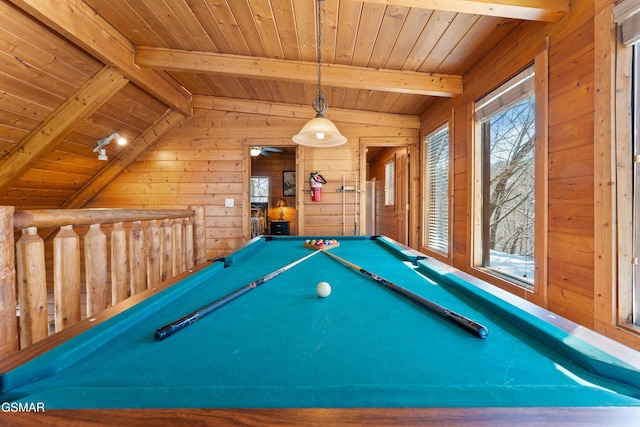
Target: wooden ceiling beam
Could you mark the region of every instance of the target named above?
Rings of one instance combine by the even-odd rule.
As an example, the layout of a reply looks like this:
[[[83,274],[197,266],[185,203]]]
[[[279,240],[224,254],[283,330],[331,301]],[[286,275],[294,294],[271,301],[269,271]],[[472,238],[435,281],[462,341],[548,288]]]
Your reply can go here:
[[[196,96],[194,98],[194,108],[201,108],[236,113],[277,117],[302,119],[307,120],[313,117],[315,113],[310,106],[305,106],[259,101],[203,96]],[[420,121],[418,116],[396,114],[334,108],[329,108],[325,114],[330,119],[339,122],[366,125],[374,123],[379,126],[420,129]]]
[[[139,137],[132,141],[97,174],[63,204],[62,209],[70,209],[83,208],[92,200],[104,189],[119,176],[121,172],[149,147],[156,142],[184,118],[184,115],[174,110],[169,109],[164,115],[142,133]]]
[[[120,70],[124,76],[170,107],[187,115],[191,115],[191,94],[185,89],[172,82],[170,77],[165,78],[159,73],[153,70],[139,68],[133,63],[134,48],[131,42],[81,0],[66,0],[63,5],[55,1],[29,0],[8,0],[14,5],[56,32],[75,43],[91,55],[99,59],[108,65]]]
[[[129,82],[119,71],[109,67],[105,67],[99,72],[64,103],[54,111],[50,115],[43,123],[12,149],[10,153],[0,161],[0,193],[4,192],[12,182],[26,172],[35,161],[52,149],[70,132],[80,123],[88,118],[122,88]]]
[[[169,71],[173,71],[216,74],[220,75],[313,84],[317,83],[317,63],[205,52],[200,52],[148,47],[136,47],[135,61],[138,66]],[[400,93],[447,97],[462,95],[462,76],[350,66],[334,64],[322,64],[322,83],[328,86]]]
[[[549,22],[556,22],[569,12],[569,0],[354,0],[366,3],[373,3],[416,8],[446,11],[461,13],[483,15],[526,20]]]

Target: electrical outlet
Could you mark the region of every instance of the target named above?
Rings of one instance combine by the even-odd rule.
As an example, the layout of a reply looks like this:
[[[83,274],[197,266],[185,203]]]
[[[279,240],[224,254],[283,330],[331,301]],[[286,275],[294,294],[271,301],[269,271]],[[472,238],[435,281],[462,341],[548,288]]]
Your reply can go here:
[[[234,207],[234,199],[225,199],[225,207]]]

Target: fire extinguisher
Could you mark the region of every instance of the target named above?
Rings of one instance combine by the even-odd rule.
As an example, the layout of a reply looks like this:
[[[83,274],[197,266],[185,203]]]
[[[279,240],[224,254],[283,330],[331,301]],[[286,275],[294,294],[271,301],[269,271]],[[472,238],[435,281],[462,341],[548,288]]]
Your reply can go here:
[[[310,175],[310,179],[311,193],[312,201],[317,202],[321,202],[322,189],[322,185],[327,183],[325,179],[317,172],[311,172]]]

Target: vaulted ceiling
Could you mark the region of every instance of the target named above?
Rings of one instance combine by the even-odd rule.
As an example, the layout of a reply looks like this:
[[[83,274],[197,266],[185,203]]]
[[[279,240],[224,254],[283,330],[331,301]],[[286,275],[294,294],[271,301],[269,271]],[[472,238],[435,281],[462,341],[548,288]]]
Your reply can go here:
[[[317,95],[317,17],[315,0],[60,0],[56,2],[37,0],[0,0],[0,204],[24,207],[80,207],[151,144],[192,111],[192,98],[198,95],[308,106]],[[462,94],[465,73],[520,24],[535,26],[547,21],[557,21],[569,11],[569,0],[322,0],[322,88],[330,107],[419,116],[437,99]],[[111,150],[114,161],[100,162],[91,147],[115,130],[133,142]]]

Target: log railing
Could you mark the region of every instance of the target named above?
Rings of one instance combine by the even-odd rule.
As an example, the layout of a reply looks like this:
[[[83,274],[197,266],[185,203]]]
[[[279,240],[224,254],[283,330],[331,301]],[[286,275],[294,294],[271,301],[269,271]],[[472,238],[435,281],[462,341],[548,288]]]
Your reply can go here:
[[[75,323],[148,288],[153,287],[206,261],[204,207],[195,207],[185,210],[70,209],[66,210],[16,210],[9,206],[0,206],[0,358],[47,337],[50,333],[48,305],[48,296],[52,291],[55,309],[53,314],[56,332]],[[86,312],[81,313],[81,296],[86,292]],[[54,235],[52,244],[44,244]]]

